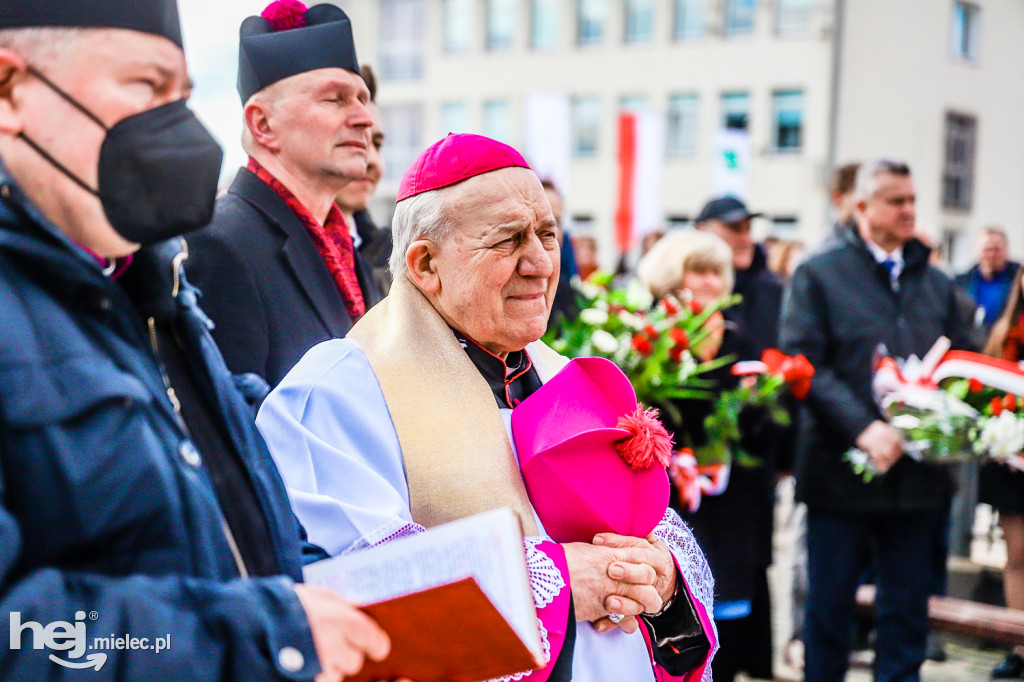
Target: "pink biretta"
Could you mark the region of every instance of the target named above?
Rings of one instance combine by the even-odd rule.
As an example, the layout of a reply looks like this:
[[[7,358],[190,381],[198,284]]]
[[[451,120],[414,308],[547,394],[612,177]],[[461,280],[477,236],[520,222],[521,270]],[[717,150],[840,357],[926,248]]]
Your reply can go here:
[[[511,425],[521,470],[532,503],[547,533],[558,542],[590,542],[596,533],[609,532],[638,537],[646,537],[663,517],[669,502],[669,482],[666,471],[673,443],[653,410],[646,410],[639,404],[629,379],[610,361],[600,358],[580,358],[570,361],[558,374],[512,410]]]

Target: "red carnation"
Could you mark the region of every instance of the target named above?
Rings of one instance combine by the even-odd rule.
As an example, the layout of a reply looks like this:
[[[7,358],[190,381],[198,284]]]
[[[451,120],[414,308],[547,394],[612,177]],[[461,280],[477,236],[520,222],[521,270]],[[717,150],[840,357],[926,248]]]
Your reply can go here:
[[[1002,399],[998,397],[993,397],[990,404],[990,409],[992,416],[999,416],[1003,412],[1004,408]]]
[[[306,22],[305,16],[308,9],[306,5],[298,0],[275,0],[263,10],[261,16],[269,22],[275,31],[283,31],[304,27]]]
[[[684,329],[675,327],[670,330],[670,336],[673,342],[679,347],[680,351],[685,350],[689,348],[689,339],[688,335]]]
[[[660,335],[657,329],[651,324],[647,324],[644,328],[644,332],[653,340],[658,339]]]
[[[977,393],[981,392],[984,388],[984,384],[979,380],[972,377],[969,381],[969,392],[973,393]]]
[[[640,334],[635,334],[632,340],[632,347],[642,355],[647,356],[651,354],[653,350],[653,346],[647,336]]]
[[[674,315],[678,314],[679,310],[678,306],[669,298],[664,298],[660,301],[665,311],[669,315]]]
[[[776,348],[768,348],[763,351],[761,358],[761,362],[767,366],[769,374],[777,374],[781,373],[784,364],[788,357]]]
[[[687,350],[683,346],[675,345],[669,349],[668,354],[671,360],[676,363],[680,363],[683,357],[683,353]]]
[[[670,464],[673,443],[672,438],[658,418],[658,411],[654,409],[646,409],[639,403],[633,413],[619,417],[616,427],[631,432],[628,437],[616,443],[616,448],[625,461],[636,471],[647,469],[655,465],[665,468]]]
[[[691,299],[689,302],[689,308],[693,314],[698,315],[703,311],[703,307],[700,303],[695,300]]]
[[[814,374],[814,368],[805,356],[801,354],[791,357],[774,348],[768,348],[763,351],[761,360],[767,367],[770,374],[781,375],[787,384],[791,393],[799,400],[805,400],[811,386],[811,380]]]
[[[1013,393],[1009,393],[1004,396],[1003,401],[1005,409],[1012,411],[1016,411],[1016,397]]]
[[[791,393],[799,400],[804,400],[809,392],[815,371],[808,359],[802,353],[788,358],[783,364],[782,371],[783,377],[789,387]]]

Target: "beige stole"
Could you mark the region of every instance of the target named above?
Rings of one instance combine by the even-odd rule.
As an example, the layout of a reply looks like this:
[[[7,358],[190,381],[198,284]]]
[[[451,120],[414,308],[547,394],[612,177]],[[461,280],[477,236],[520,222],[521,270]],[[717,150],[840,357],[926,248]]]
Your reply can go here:
[[[369,310],[346,335],[363,350],[379,382],[402,449],[413,520],[427,528],[497,507],[508,506],[519,515],[525,535],[538,535],[533,511],[498,408],[488,385],[441,316],[404,274],[395,279],[387,298]],[[538,341],[527,350],[543,382],[547,380],[568,361]]]

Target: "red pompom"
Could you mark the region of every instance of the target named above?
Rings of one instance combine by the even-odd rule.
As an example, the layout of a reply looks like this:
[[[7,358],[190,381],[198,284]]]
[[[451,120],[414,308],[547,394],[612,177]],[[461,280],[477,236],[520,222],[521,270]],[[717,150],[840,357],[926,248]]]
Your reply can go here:
[[[630,436],[616,443],[616,448],[625,461],[636,471],[644,470],[656,465],[665,468],[670,464],[674,441],[658,418],[658,411],[654,409],[646,409],[639,403],[633,413],[619,417],[616,427],[630,432]]]
[[[270,23],[275,31],[282,31],[305,27],[305,17],[308,7],[298,0],[276,0],[265,8],[260,15]]]

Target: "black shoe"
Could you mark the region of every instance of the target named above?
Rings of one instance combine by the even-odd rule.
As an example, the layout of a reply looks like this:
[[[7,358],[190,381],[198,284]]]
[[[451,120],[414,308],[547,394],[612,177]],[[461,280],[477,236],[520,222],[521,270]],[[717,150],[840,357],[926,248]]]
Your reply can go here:
[[[1024,678],[1024,658],[1015,653],[1009,653],[991,672],[991,679],[1013,679]]]

